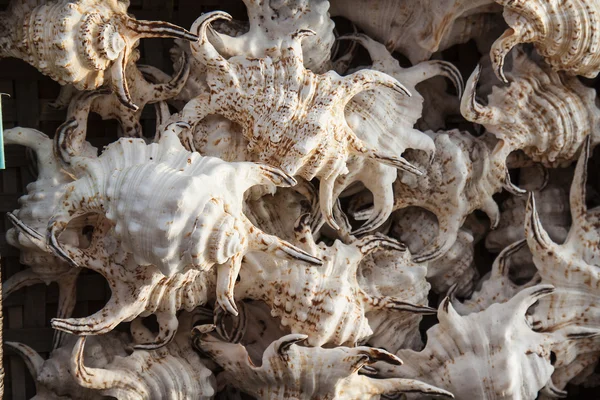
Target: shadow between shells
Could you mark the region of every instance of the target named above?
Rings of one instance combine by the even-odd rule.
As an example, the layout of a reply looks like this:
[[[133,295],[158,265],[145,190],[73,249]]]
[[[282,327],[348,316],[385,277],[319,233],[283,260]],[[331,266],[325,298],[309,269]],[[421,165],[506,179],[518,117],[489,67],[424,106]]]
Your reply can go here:
[[[5,350],[22,356],[36,384],[36,399],[394,399],[398,398],[545,399],[566,397],[600,384],[596,369],[600,356],[600,218],[593,151],[600,138],[600,111],[593,80],[600,70],[600,3],[590,0],[244,0],[248,21],[236,21],[223,11],[206,12],[187,28],[165,22],[138,20],[128,12],[128,0],[13,0],[1,17],[0,57],[18,57],[64,86],[53,106],[66,109],[67,118],[55,133],[20,127],[4,130],[4,144],[26,146],[36,154],[38,175],[9,217],[8,242],[19,249],[24,270],[2,282],[3,299],[29,285],[58,283],[59,299],[52,352],[47,360],[23,343],[5,342]],[[106,306],[91,315],[74,318],[77,278],[85,268],[104,276],[112,292]],[[175,38],[171,54],[174,74],[140,63],[139,42],[155,38]],[[118,121],[121,128],[107,148],[97,149],[86,140],[89,113]],[[146,105],[156,110],[156,132],[144,132],[139,120]]]

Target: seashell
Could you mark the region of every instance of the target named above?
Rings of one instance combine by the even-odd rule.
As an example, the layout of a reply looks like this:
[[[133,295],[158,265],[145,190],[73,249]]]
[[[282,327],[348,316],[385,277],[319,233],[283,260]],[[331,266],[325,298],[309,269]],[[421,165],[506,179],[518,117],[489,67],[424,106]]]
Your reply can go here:
[[[373,38],[383,43],[391,51],[397,51],[407,56],[413,64],[429,59],[433,53],[444,50],[456,44],[464,43],[473,38],[484,36],[495,26],[490,20],[489,13],[497,12],[500,8],[490,0],[438,0],[432,1],[412,0],[400,2],[393,0],[358,0],[350,2],[342,0],[331,0],[331,16],[343,16],[351,21]]]
[[[438,310],[439,323],[427,331],[427,346],[420,352],[409,350],[399,350],[398,355],[406,364],[385,369],[382,376],[398,376],[411,379],[418,379],[452,392],[456,399],[534,399],[549,380],[554,369],[551,363],[551,347],[555,340],[551,334],[535,332],[527,322],[526,311],[539,299],[553,292],[551,285],[538,285],[523,290],[504,304],[494,304],[484,311],[461,316],[455,311],[448,297],[443,300]]]
[[[566,239],[571,220],[569,209],[569,198],[566,188],[572,177],[572,169],[553,169],[539,173],[539,167],[520,168],[519,179],[519,187],[525,190],[534,192],[537,202],[537,208],[541,219],[544,223],[551,238],[556,242],[562,243]],[[501,203],[501,218],[497,229],[488,233],[485,242],[486,248],[492,252],[498,252],[513,243],[525,238],[523,223],[525,219],[525,210],[527,200],[525,196],[511,196]]]
[[[298,31],[308,29],[314,31],[315,35],[302,40],[302,51],[305,67],[316,73],[323,73],[331,69],[331,52],[335,40],[334,31],[335,23],[328,17],[329,1],[323,0],[293,0],[273,1],[243,0],[248,12],[249,26],[242,33],[238,26],[228,32],[218,32],[223,29],[211,29],[208,33],[211,42],[220,54],[227,58],[241,55],[252,58],[275,57],[280,56],[284,39]],[[227,27],[223,23],[220,28]]]
[[[590,154],[591,141],[589,137],[585,142],[578,161],[570,193],[570,210],[573,223],[566,240],[563,244],[556,244],[544,229],[539,218],[534,194],[530,194],[525,222],[526,238],[542,282],[554,284],[558,290],[546,301],[542,302],[536,307],[534,315],[534,327],[545,331],[559,333],[572,340],[562,342],[553,349],[557,355],[557,374],[552,379],[557,390],[563,389],[568,381],[580,373],[590,362],[589,358],[585,357],[585,353],[594,353],[596,358],[600,353],[600,297],[598,277],[600,235],[597,228],[600,214],[598,207],[588,210],[586,200],[587,161]],[[574,343],[573,338],[583,339]]]
[[[407,147],[424,151],[431,156],[435,151],[433,140],[428,136],[413,128],[423,111],[423,99],[414,88],[418,83],[436,76],[446,77],[452,82],[460,96],[463,86],[463,81],[458,70],[450,63],[436,60],[421,63],[410,68],[402,68],[399,63],[383,45],[362,34],[357,34],[339,38],[352,40],[361,44],[369,53],[373,64],[370,68],[387,74],[401,82],[413,94],[410,98],[385,89],[374,89],[357,94],[348,104],[345,109],[345,115],[348,125],[358,138],[373,148],[389,148],[401,155]],[[335,199],[339,197],[343,190],[356,181],[362,182],[374,195],[374,210],[370,219],[354,233],[358,235],[375,229],[383,224],[389,217],[394,202],[392,186],[397,176],[397,169],[374,160],[361,157],[354,157],[349,160],[349,173],[339,177],[331,194],[321,192],[321,195]],[[374,138],[372,132],[383,132]]]
[[[141,72],[135,64],[139,56],[139,52],[134,49],[126,69],[126,75],[130,90],[131,99],[139,107],[134,111],[121,102],[115,93],[105,91],[81,92],[74,96],[70,103],[66,120],[58,131],[64,135],[56,135],[57,149],[63,162],[68,164],[71,158],[81,153],[80,149],[85,140],[87,129],[87,121],[89,112],[97,113],[104,119],[116,119],[119,123],[124,136],[131,137],[143,137],[142,128],[139,122],[143,109],[145,105],[167,100],[177,95],[182,88],[187,78],[190,68],[186,60],[182,63],[182,67],[170,82],[162,84],[152,84],[145,80]]]
[[[474,283],[478,276],[474,263],[474,239],[472,234],[463,227],[459,229],[456,241],[440,258],[426,262],[427,279],[434,291],[438,293],[447,293],[453,286],[455,293],[462,296],[468,294],[472,291]],[[418,253],[430,243],[435,240],[439,228],[433,214],[421,208],[411,207],[394,212],[393,224],[390,232],[391,236],[403,243],[409,248],[411,252]]]
[[[53,282],[58,283],[59,293],[57,316],[69,318],[75,305],[76,294],[76,282],[80,269],[74,269],[67,263],[53,255],[44,238],[31,240],[30,236],[20,228],[24,223],[33,229],[45,229],[52,216],[52,210],[57,206],[67,187],[73,180],[72,176],[62,169],[59,161],[53,152],[52,140],[41,132],[33,129],[17,127],[3,131],[5,145],[21,145],[34,150],[38,163],[37,180],[27,186],[27,193],[19,199],[19,208],[6,215],[15,226],[6,232],[7,242],[20,250],[20,262],[30,267],[13,275],[3,283],[3,293],[4,299],[24,287],[42,283],[49,285]],[[86,240],[82,230],[86,224],[86,220],[79,220],[68,226],[62,239],[76,247],[82,245]],[[82,141],[81,153],[94,158],[97,151],[88,142]],[[63,335],[56,333],[54,339],[54,345],[58,346]]]
[[[588,78],[595,78],[600,70],[600,56],[598,56],[598,38],[595,33],[599,26],[600,22],[597,15],[600,9],[597,3],[591,1],[577,0],[560,1],[520,0],[515,1],[503,0],[494,0],[504,7],[503,16],[509,27],[499,39],[495,41],[491,49],[490,54],[496,73],[500,79],[507,82],[503,72],[504,59],[511,49],[520,43],[533,43],[536,49],[548,64],[556,71],[565,71],[572,75],[582,75]]]
[[[45,360],[32,349],[22,343],[6,342],[7,346],[19,354],[25,361],[35,381],[38,399],[59,399],[87,400],[102,399],[106,396],[125,400],[144,399],[211,399],[216,391],[215,377],[189,345],[189,332],[192,326],[189,315],[183,315],[181,323],[188,328],[166,347],[154,351],[138,350],[131,351],[128,345],[129,340],[126,334],[118,332],[112,332],[106,335],[87,337],[69,336],[65,344],[52,352],[49,359]]]
[[[349,244],[345,244],[337,240],[329,247],[322,243],[316,245],[309,227],[308,214],[299,219],[295,230],[297,237],[294,243],[323,260],[323,266],[316,268],[309,268],[290,262],[283,262],[261,254],[247,254],[240,275],[240,281],[236,286],[236,299],[262,300],[270,306],[272,315],[281,319],[281,325],[290,329],[292,333],[301,333],[307,335],[306,343],[311,346],[334,345],[353,345],[367,339],[372,333],[366,313],[370,311],[383,310],[392,310],[419,313],[429,313],[433,310],[426,306],[416,305],[399,297],[376,294],[372,295],[360,286],[357,276],[361,261],[371,253],[379,249],[390,249],[400,253],[406,249],[398,242],[379,234],[366,236]]]
[[[513,59],[513,68],[509,76],[513,82],[507,87],[496,87],[489,97],[487,107],[478,103],[475,97],[475,90],[481,69],[476,67],[467,84],[468,90],[461,103],[461,112],[467,120],[482,125],[500,140],[494,152],[506,155],[516,150],[521,150],[534,161],[542,163],[546,167],[566,166],[573,160],[585,137],[593,133],[600,122],[600,110],[595,106],[596,91],[586,87],[576,78],[560,74],[543,65],[538,65],[521,50]]]
[[[182,120],[193,125],[208,115],[218,114],[242,126],[245,138],[249,141],[248,150],[254,160],[280,168],[290,175],[310,180],[316,177],[320,179],[321,194],[330,192],[338,176],[348,173],[347,161],[351,155],[361,156],[418,174],[418,170],[394,153],[380,151],[369,147],[365,141],[360,140],[347,124],[343,114],[345,105],[358,93],[381,86],[405,95],[409,92],[393,78],[378,71],[362,70],[343,78],[332,71],[320,76],[305,69],[301,53],[300,42],[303,37],[311,35],[311,31],[306,30],[298,31],[285,40],[280,57],[275,59],[269,57],[259,58],[234,57],[228,61],[216,51],[205,35],[211,21],[220,18],[229,19],[230,15],[220,12],[202,15],[194,24],[192,30],[197,30],[201,37],[200,41],[192,45],[193,55],[207,65],[207,80],[211,93],[204,93],[188,103],[175,119]],[[334,228],[339,228],[332,216],[332,205],[326,197],[321,197],[321,210],[326,219]],[[192,138],[183,138],[183,143],[192,143]],[[371,135],[381,134],[378,130]]]
[[[74,157],[70,162],[78,180],[69,186],[48,226],[49,243],[55,252],[73,265],[79,266],[58,242],[58,237],[65,229],[69,221],[78,216],[93,213],[104,214],[115,226],[115,233],[124,250],[132,253],[135,263],[144,266],[154,264],[167,278],[188,268],[207,270],[218,263],[217,302],[235,315],[232,292],[244,253],[254,250],[266,251],[281,257],[287,257],[318,266],[320,260],[274,236],[266,234],[252,225],[242,212],[243,195],[248,188],[258,185],[292,186],[296,183],[292,178],[273,168],[253,163],[228,163],[219,159],[188,152],[180,144],[177,131],[190,128],[184,124],[169,124],[159,143],[147,145],[142,139],[122,139],[108,146],[99,158]]]
[[[426,279],[427,267],[411,262],[411,256],[409,251],[402,252],[384,249],[373,252],[366,256],[360,264],[357,276],[360,287],[371,296],[384,297],[394,297],[413,304],[426,304],[430,286]],[[421,314],[390,309],[370,310],[365,314],[373,333],[368,339],[369,345],[387,350],[395,353],[402,348],[421,349],[423,345],[419,329],[419,325],[422,319]]]
[[[375,379],[358,373],[363,367],[379,362],[389,365],[397,365],[403,362],[395,356],[383,350],[369,347],[340,347],[328,349],[317,347],[302,347],[297,344],[306,340],[308,335],[296,334],[287,335],[272,343],[263,354],[261,367],[255,366],[251,361],[244,347],[238,344],[233,344],[221,341],[207,334],[214,327],[206,325],[194,328],[192,341],[195,347],[209,356],[225,370],[222,374],[226,381],[243,391],[259,399],[379,399],[381,395],[408,392],[453,397],[451,393],[415,380],[395,379]]]
[[[490,217],[492,229],[496,227],[500,216],[498,206],[491,196],[504,188],[511,188],[508,171],[502,161],[496,160],[496,155],[488,149],[490,137],[476,138],[466,132],[454,130],[446,132],[426,132],[434,140],[436,151],[432,163],[426,154],[418,154],[409,150],[405,153],[412,163],[426,171],[425,175],[417,180],[414,176],[402,173],[394,184],[394,210],[417,205],[435,214],[437,218],[439,231],[437,236],[412,259],[418,263],[437,259],[449,250],[456,241],[460,228],[469,214],[480,208]],[[360,220],[371,218],[372,209],[366,205],[370,202],[367,195],[353,197],[349,211],[354,218]]]
[[[196,41],[196,36],[182,28],[166,22],[137,20],[126,14],[130,1],[106,0],[59,0],[41,4],[34,8],[12,7],[0,17],[0,22],[6,33],[0,43],[0,56],[20,58],[61,84],[72,84],[79,90],[88,90],[97,89],[107,83],[125,107],[137,111],[137,107],[133,102],[129,93],[126,72],[129,55],[141,38],[179,38]]]

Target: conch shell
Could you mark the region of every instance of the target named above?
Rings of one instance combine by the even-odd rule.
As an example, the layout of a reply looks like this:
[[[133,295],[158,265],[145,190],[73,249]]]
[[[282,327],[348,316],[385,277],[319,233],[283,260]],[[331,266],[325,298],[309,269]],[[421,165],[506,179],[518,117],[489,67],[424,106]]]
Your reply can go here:
[[[397,365],[403,362],[395,356],[383,350],[369,347],[339,347],[328,349],[317,347],[304,347],[297,345],[307,339],[307,335],[297,334],[287,335],[272,343],[263,354],[261,367],[254,366],[243,346],[221,341],[207,334],[215,326],[203,325],[194,329],[192,341],[196,348],[209,356],[225,370],[219,377],[258,399],[270,400],[277,399],[349,399],[377,400],[381,395],[408,392],[453,397],[451,393],[413,379],[375,379],[358,373],[363,366],[368,366],[378,362],[388,365]]]
[[[385,152],[372,148],[364,141],[359,139],[348,125],[344,116],[344,107],[357,93],[374,88],[382,87],[409,96],[408,91],[392,77],[377,71],[365,70],[343,77],[332,71],[319,75],[305,69],[300,44],[302,38],[314,34],[309,30],[301,30],[286,38],[282,45],[281,56],[274,59],[270,57],[260,58],[234,57],[229,60],[219,54],[209,41],[206,34],[210,22],[219,18],[230,19],[229,15],[220,11],[201,16],[194,24],[192,30],[197,30],[201,39],[191,47],[195,57],[207,65],[207,80],[210,90],[189,102],[173,120],[181,120],[193,125],[210,114],[219,114],[241,126],[253,161],[262,162],[281,169],[291,176],[299,176],[307,180],[319,177],[322,194],[330,192],[338,177],[348,172],[347,161],[351,155],[369,158],[416,174],[422,173],[393,151]],[[321,196],[321,209],[329,223],[335,228],[339,227],[332,217],[333,199]],[[184,144],[193,143],[193,138],[183,139]],[[378,130],[370,135],[379,135]]]
[[[216,392],[215,377],[189,345],[189,331],[192,326],[191,314],[180,316],[184,334],[180,334],[167,346],[154,351],[138,350],[131,351],[128,345],[129,341],[127,334],[115,332],[100,336],[84,337],[69,336],[64,345],[53,351],[49,359],[45,360],[32,349],[23,344],[7,342],[7,346],[18,353],[25,361],[36,383],[37,393],[35,399],[47,399],[100,400],[108,396],[124,400],[161,399],[179,400],[190,399],[208,400],[212,398]]]
[[[115,226],[116,236],[125,251],[131,252],[136,263],[140,265],[155,265],[167,278],[189,267],[206,271],[218,263],[219,277],[217,287],[219,304],[235,314],[232,291],[244,254],[252,250],[259,250],[317,265],[321,264],[320,260],[272,235],[268,235],[253,226],[242,211],[245,190],[256,185],[294,186],[296,182],[292,178],[273,168],[253,163],[228,163],[219,159],[188,152],[180,144],[177,131],[190,128],[184,124],[170,124],[158,143],[147,145],[140,139],[122,139],[110,145],[99,158],[74,157],[70,162],[78,178],[67,190],[48,225],[49,242],[54,251],[75,266],[79,266],[58,242],[58,238],[73,218],[90,213],[104,214]]]
[[[1,15],[0,24],[5,30],[0,41],[0,57],[19,57],[61,84],[73,84],[78,90],[89,90],[96,89],[108,83],[123,105],[134,110],[138,108],[133,102],[129,93],[126,71],[130,53],[141,38],[180,38],[194,41],[198,38],[181,27],[165,22],[136,20],[126,13],[130,1],[108,0],[58,0],[44,3],[32,8],[17,4],[21,1],[14,0],[6,13]]]

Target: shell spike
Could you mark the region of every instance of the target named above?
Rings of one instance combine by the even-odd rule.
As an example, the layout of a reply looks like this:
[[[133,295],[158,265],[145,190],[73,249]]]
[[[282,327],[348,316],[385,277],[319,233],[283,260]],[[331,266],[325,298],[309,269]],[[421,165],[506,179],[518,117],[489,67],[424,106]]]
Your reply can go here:
[[[22,233],[39,249],[44,252],[48,252],[50,250],[43,235],[37,231],[30,227],[24,223],[11,212],[7,212],[6,215],[11,223],[18,231]]]
[[[161,101],[171,99],[180,93],[187,81],[190,73],[191,67],[189,57],[186,52],[182,52],[181,59],[181,66],[177,72],[169,82],[158,84],[153,84],[154,99],[157,101]]]
[[[255,164],[256,168],[251,169],[254,172],[256,172],[256,176],[254,180],[255,184],[259,184],[274,185],[278,187],[293,187],[297,185],[297,180],[291,176],[287,174],[280,169],[263,164]],[[249,181],[253,181],[250,178]]]
[[[553,380],[549,380],[547,384],[540,390],[540,394],[542,394],[550,398],[566,398],[568,394],[567,391],[561,390],[556,387],[552,381]]]
[[[340,226],[340,230],[337,232],[342,236],[344,236],[344,240],[349,240],[349,236],[351,233],[352,228],[350,222],[342,209],[340,200],[338,198],[334,204],[333,213],[335,221],[337,221]]]
[[[59,291],[57,318],[69,318],[72,314],[77,302],[77,285],[76,285],[80,270],[72,270],[73,272],[65,275],[58,281]],[[67,335],[64,331],[55,330],[53,337],[53,350],[61,346]]]
[[[334,217],[333,208],[334,204],[334,200],[333,196],[337,175],[333,175],[326,178],[322,178],[320,181],[319,191],[320,195],[320,206],[321,212],[325,220],[330,227],[339,232],[340,227]]]
[[[482,211],[484,211],[490,220],[490,229],[495,230],[500,222],[500,211],[498,205],[492,197],[488,197],[483,203],[481,207]]]
[[[310,213],[306,213],[297,218],[294,227],[294,233],[296,241],[300,247],[311,253],[316,254],[317,250],[317,245],[313,237],[311,227],[312,219]]]
[[[146,38],[164,38],[183,39],[191,41],[197,41],[198,37],[185,29],[176,25],[162,21],[154,21],[138,20],[131,18],[126,18],[126,27],[137,34],[137,39]]]
[[[367,150],[364,154],[365,156],[381,162],[388,165],[415,175],[418,176],[423,176],[425,173],[415,166],[410,163],[402,157],[396,157],[391,155],[387,155],[382,153],[371,150]]]
[[[388,296],[370,296],[363,292],[363,295],[367,297],[368,305],[371,310],[391,310],[408,312],[412,313],[429,315],[436,314],[437,310],[425,305],[419,305]]]
[[[128,52],[126,47],[119,55],[110,69],[111,78],[110,83],[111,88],[121,103],[126,107],[136,112],[139,108],[133,103],[128,86],[126,75],[126,70],[128,59]]]
[[[164,346],[171,342],[177,331],[179,324],[176,315],[169,313],[156,313],[157,321],[159,325],[159,332],[154,339],[150,342],[135,345],[133,349],[150,350],[154,350]]]
[[[290,350],[291,346],[304,341],[308,338],[308,335],[302,334],[289,334],[276,341],[272,344],[273,348],[282,360],[288,362],[288,354]]]
[[[358,352],[356,353],[367,355],[371,363],[381,361],[393,365],[402,365],[403,362],[398,356],[383,349],[379,349],[374,347],[356,347],[351,349],[351,351]]]
[[[233,293],[235,284],[240,271],[243,257],[241,254],[237,254],[225,263],[218,266],[217,269],[217,279],[216,288],[217,302],[221,307],[222,309],[235,316],[240,315],[236,306]]]
[[[249,249],[274,254],[279,257],[285,259],[298,261],[317,266],[322,265],[322,260],[313,256],[297,247],[281,239],[276,236],[268,234],[253,226],[249,230],[250,234],[249,241]]]
[[[535,197],[532,191],[530,192],[526,208],[525,225],[525,232],[530,249],[534,252],[541,249],[550,249],[554,244],[548,233],[544,229],[539,218],[536,206]]]
[[[343,90],[341,90],[339,95],[342,103],[347,103],[357,94],[367,90],[371,90],[380,87],[386,87],[402,95],[410,97],[412,96],[409,90],[394,78],[382,72],[367,69],[363,69],[342,78],[339,83]]]
[[[226,71],[230,71],[230,66],[228,62],[215,48],[209,40],[207,36],[207,30],[212,22],[218,19],[223,19],[229,21],[232,19],[231,15],[221,11],[217,11],[204,14],[197,19],[192,26],[191,31],[195,32],[199,38],[197,42],[192,42],[190,47],[195,58],[196,58],[205,65],[209,67],[222,67]]]
[[[7,298],[13,293],[21,289],[22,288],[38,284],[44,283],[40,276],[31,269],[27,269],[17,273],[13,275],[8,279],[2,283],[2,294],[3,298]]]
[[[571,215],[574,223],[580,222],[585,219],[587,213],[586,198],[587,167],[587,163],[590,156],[591,148],[591,135],[589,135],[584,142],[578,162],[575,171],[570,193],[570,199]]]
[[[369,384],[375,389],[375,393],[391,395],[398,393],[421,393],[430,396],[438,396],[448,398],[454,398],[453,394],[445,390],[422,382],[417,380],[396,378],[391,378],[389,379],[370,379]]]
[[[460,109],[463,116],[469,121],[480,124],[493,124],[497,122],[498,117],[496,114],[495,109],[483,106],[476,100],[476,88],[481,74],[482,68],[479,63],[469,78],[466,84],[465,92],[461,99]]]
[[[503,188],[506,190],[510,193],[516,196],[520,196],[525,194],[528,192],[527,191],[518,187],[512,183],[509,170],[506,164],[505,163],[504,170],[505,168],[504,181]]]
[[[60,125],[55,134],[54,141],[54,151],[56,156],[60,159],[63,164],[68,166],[71,162],[71,158],[78,154],[73,145],[78,137],[75,133],[79,133],[82,131],[78,129],[79,123],[75,118],[71,118]]]
[[[392,61],[397,64],[397,61],[391,54],[387,48],[382,44],[376,41],[364,34],[360,33],[352,33],[354,34],[349,34],[338,37],[337,40],[351,40],[360,43],[360,45],[366,49],[370,56],[371,60],[374,65],[381,63],[385,61]]]
[[[509,308],[515,311],[511,314],[520,318],[524,316],[529,308],[539,299],[552,293],[555,291],[554,286],[547,284],[539,284],[522,290],[510,299],[507,304],[513,304]]]
[[[490,54],[492,63],[496,75],[503,83],[509,83],[504,73],[504,62],[507,54],[517,45],[522,42],[522,38],[520,34],[511,27],[504,32],[502,36],[493,43]]]
[[[406,246],[398,241],[380,233],[376,233],[376,234],[363,237],[356,242],[355,241],[355,246],[359,249],[364,257],[378,250],[383,249],[400,251],[402,252],[407,250]]]
[[[26,365],[28,370],[35,379],[40,373],[42,369],[44,363],[44,359],[34,350],[30,347],[24,344],[15,342],[5,342],[5,346],[6,346],[18,354],[22,358]]]
[[[505,248],[501,252],[496,258],[492,266],[492,270],[491,274],[494,276],[503,276],[507,277],[509,273],[508,262],[510,258],[524,247],[527,243],[526,239],[523,239],[513,243]]]

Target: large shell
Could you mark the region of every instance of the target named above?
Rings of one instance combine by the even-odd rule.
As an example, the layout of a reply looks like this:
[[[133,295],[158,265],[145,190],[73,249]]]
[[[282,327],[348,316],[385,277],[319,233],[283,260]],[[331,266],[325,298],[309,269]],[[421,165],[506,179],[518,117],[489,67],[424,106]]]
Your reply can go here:
[[[552,335],[533,331],[526,319],[526,312],[535,302],[553,291],[552,285],[538,285],[522,291],[506,303],[492,305],[487,310],[461,317],[453,308],[448,298],[441,302],[438,312],[439,323],[427,331],[428,340],[426,346],[420,353],[409,350],[402,350],[397,353],[406,363],[401,366],[396,367],[383,374],[422,380],[452,392],[456,399],[534,399],[549,380],[554,369],[551,363],[551,347],[554,342]]]
[[[192,326],[191,315],[185,315],[181,317],[185,334],[179,336],[166,347],[154,351],[138,350],[131,351],[128,346],[129,340],[126,334],[114,332],[103,336],[82,337],[70,336],[63,346],[53,351],[49,359],[45,360],[32,349],[23,344],[7,342],[7,346],[15,351],[23,357],[36,383],[37,392],[36,399],[48,399],[99,400],[109,396],[122,400],[163,399],[177,400],[192,399],[211,399],[217,390],[214,376],[190,346],[188,333]]]
[[[600,57],[598,50],[600,39],[596,33],[600,27],[600,6],[596,1],[580,0],[494,0],[504,7],[503,16],[510,28],[493,44],[490,54],[498,77],[506,81],[503,72],[504,59],[513,47],[520,43],[532,43],[545,60],[554,70],[565,71],[573,75],[582,75],[589,78],[594,78],[600,70]]]
[[[369,254],[379,249],[387,248],[402,252],[405,248],[396,241],[380,234],[364,237],[349,244],[345,244],[338,240],[331,246],[315,243],[308,223],[308,219],[305,215],[299,222],[296,228],[298,246],[323,258],[323,266],[316,268],[306,268],[293,262],[284,262],[257,254],[248,254],[240,274],[241,280],[236,286],[235,298],[263,300],[271,307],[272,315],[280,318],[282,325],[290,328],[292,333],[299,333],[307,335],[307,343],[312,346],[331,345],[353,345],[368,338],[372,333],[366,313],[377,310],[393,310],[423,313],[431,313],[432,309],[426,306],[419,306],[405,300],[400,291],[395,292],[401,297],[383,295],[379,293],[369,293],[367,288],[362,288],[357,279],[358,270],[362,260]]]
[[[337,177],[348,172],[347,162],[352,155],[364,157],[418,174],[422,173],[399,156],[404,148],[385,151],[371,147],[366,141],[360,140],[348,125],[344,116],[344,108],[355,95],[365,90],[381,87],[406,95],[408,91],[393,78],[378,71],[362,70],[343,78],[333,71],[319,75],[305,69],[301,53],[300,42],[303,37],[311,35],[311,31],[301,30],[286,38],[282,45],[281,56],[277,58],[260,58],[234,57],[228,60],[217,52],[207,39],[206,32],[211,21],[220,18],[231,18],[228,14],[217,12],[200,17],[194,24],[201,36],[200,42],[192,45],[194,55],[208,66],[207,79],[210,90],[188,103],[182,112],[174,118],[194,125],[208,115],[219,114],[241,126],[245,138],[249,141],[248,150],[252,161],[258,161],[280,168],[290,175],[297,175],[309,180],[319,177],[322,193],[330,193]],[[332,216],[333,199],[321,196],[321,210],[333,227],[338,227]],[[378,130],[370,133],[375,138],[382,132]],[[193,143],[193,139],[183,140],[187,143]]]
[[[79,179],[68,188],[48,227],[48,234],[52,248],[59,254],[74,265],[78,265],[60,245],[57,239],[72,218],[90,213],[103,213],[115,226],[115,232],[125,251],[131,252],[136,263],[140,265],[154,265],[167,277],[190,267],[204,271],[219,263],[218,300],[222,306],[235,313],[232,294],[233,287],[244,253],[253,250],[262,250],[284,257],[288,257],[312,264],[320,264],[320,260],[272,235],[268,235],[253,226],[242,212],[243,196],[248,188],[258,185],[295,185],[294,180],[276,169],[253,163],[232,163],[186,151],[180,144],[176,131],[190,128],[172,123],[163,134],[159,143],[147,145],[140,139],[122,139],[110,145],[98,159],[75,157],[70,162]]]
[[[400,154],[407,148],[422,150],[431,156],[435,151],[433,140],[413,127],[422,114],[423,108],[423,98],[415,88],[418,83],[436,76],[446,77],[452,82],[460,96],[463,88],[462,78],[458,70],[450,63],[438,60],[423,62],[409,68],[402,68],[399,63],[383,45],[369,38],[365,35],[358,34],[344,37],[358,42],[368,51],[372,61],[371,69],[383,72],[397,79],[413,94],[410,98],[385,89],[374,89],[357,94],[348,104],[345,109],[345,116],[349,126],[356,134],[358,138],[374,148],[390,148]],[[359,234],[373,230],[383,224],[389,217],[394,203],[392,185],[397,176],[397,169],[374,160],[354,156],[349,162],[349,173],[338,178],[332,193],[320,193],[325,196],[337,199],[342,191],[355,182],[359,181],[374,194],[374,211],[369,219],[355,234]],[[375,137],[372,132],[382,132]]]
[[[502,159],[498,160],[488,147],[491,138],[477,138],[466,132],[455,130],[446,132],[427,132],[434,140],[436,151],[432,163],[427,155],[409,151],[411,162],[426,171],[426,175],[417,179],[412,175],[402,173],[394,184],[394,210],[414,206],[422,207],[436,215],[439,229],[438,236],[415,256],[414,260],[418,262],[434,260],[440,257],[450,249],[456,241],[460,228],[469,214],[478,209],[482,209],[490,217],[492,229],[497,226],[499,218],[499,209],[492,196],[504,187],[511,188],[509,176]],[[357,219],[371,218],[372,208],[366,207],[369,201],[367,196],[355,196],[350,212]]]
[[[130,1],[108,0],[58,0],[41,4],[34,8],[18,6],[18,0],[14,0],[7,12],[1,15],[0,22],[5,32],[0,42],[0,57],[16,57],[24,60],[61,84],[72,84],[79,90],[97,89],[108,82],[120,101],[128,108],[137,109],[129,94],[126,76],[126,66],[131,52],[141,38],[151,38],[164,37],[194,40],[198,38],[184,29],[166,22],[137,20],[126,14]]]
[[[554,349],[558,356],[557,373],[552,380],[558,389],[564,388],[570,379],[578,374],[591,363],[595,363],[600,352],[600,284],[598,270],[600,263],[600,235],[598,229],[600,218],[600,207],[588,210],[586,204],[587,159],[590,153],[590,140],[588,139],[578,161],[570,193],[570,208],[573,223],[566,240],[563,244],[556,244],[544,229],[539,218],[534,197],[530,195],[525,222],[526,237],[542,282],[556,285],[557,291],[551,297],[537,306],[534,315],[536,328],[546,331],[560,333],[567,337],[577,337],[585,339],[575,343],[564,341]],[[586,357],[592,353],[596,356]]]
[[[401,360],[386,351],[369,347],[339,347],[330,349],[303,347],[297,344],[307,339],[307,335],[295,334],[287,335],[272,343],[264,352],[261,366],[254,366],[243,346],[221,341],[207,334],[212,326],[202,326],[195,329],[193,340],[195,347],[208,355],[225,370],[219,377],[258,399],[270,400],[277,399],[349,399],[378,400],[382,394],[390,394],[406,392],[419,393],[452,397],[450,393],[412,379],[375,379],[358,373],[362,367],[378,362],[388,365],[401,364]]]
[[[594,135],[594,142],[598,141],[596,134],[600,121],[600,109],[595,105],[596,94],[595,90],[584,86],[577,78],[552,71],[547,65],[538,64],[529,58],[524,51],[519,51],[513,58],[513,68],[509,76],[513,82],[507,87],[495,87],[488,99],[487,107],[478,103],[475,94],[478,77],[481,70],[478,66],[467,82],[467,94],[462,98],[461,111],[466,120],[482,125],[500,140],[495,151],[506,156],[513,151],[521,150],[534,161],[539,162],[548,167],[564,166],[571,163],[584,140],[589,135]]]
[[[409,0],[405,1],[387,0],[332,0],[331,11],[332,16],[342,16],[350,20],[375,39],[381,41],[391,51],[399,51],[408,57],[413,64],[429,59],[432,54],[457,44],[466,42],[473,38],[479,39],[496,26],[490,13],[499,12],[499,7],[490,0]]]

